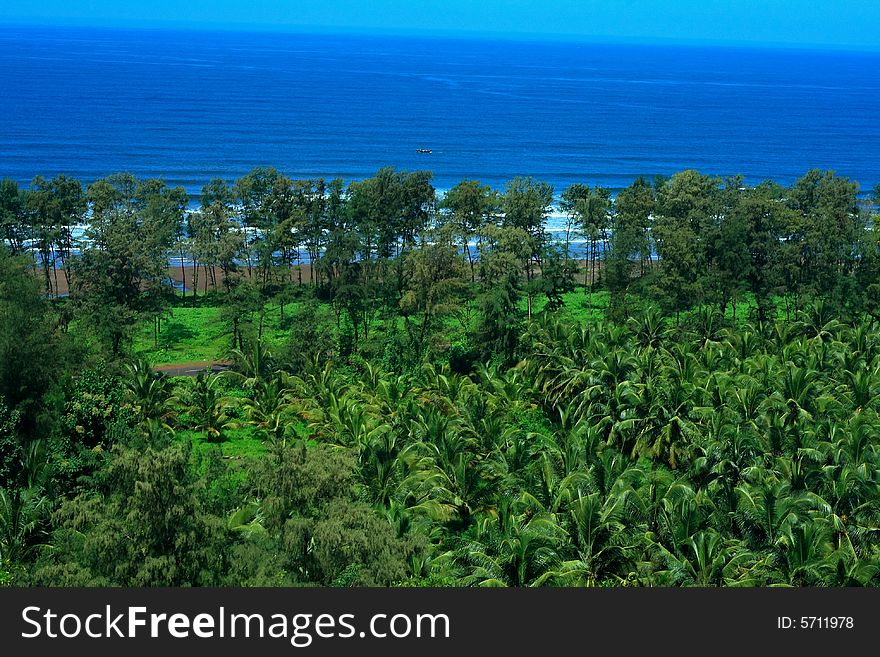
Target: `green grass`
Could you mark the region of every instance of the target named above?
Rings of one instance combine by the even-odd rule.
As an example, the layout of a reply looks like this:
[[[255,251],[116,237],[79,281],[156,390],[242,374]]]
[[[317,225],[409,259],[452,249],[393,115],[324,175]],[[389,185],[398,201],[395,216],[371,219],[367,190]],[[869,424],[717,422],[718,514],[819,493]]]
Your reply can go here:
[[[158,348],[154,342],[152,322],[145,323],[138,332],[134,342],[134,353],[157,365],[220,360],[226,358],[231,345],[231,334],[221,315],[221,306],[201,305],[195,307],[175,306],[172,315],[163,320],[158,338]],[[603,319],[609,300],[609,292],[601,290],[594,291],[591,300],[581,287],[572,292],[565,294],[563,313],[574,320],[588,323]],[[291,329],[282,321],[278,305],[269,305],[264,319],[263,336],[270,348],[283,346],[290,338]],[[467,329],[463,327],[459,318],[449,316],[444,319],[443,324],[451,340],[463,339]],[[533,300],[533,314],[540,313],[547,304],[546,296],[540,295]],[[373,336],[384,333],[384,320],[377,315],[372,323]],[[285,304],[285,321],[296,307],[296,303]],[[472,320],[477,317],[475,300],[470,300]],[[527,312],[527,302],[524,296],[520,301],[522,311]],[[397,317],[398,330],[404,331],[403,318]]]
[[[197,307],[175,306],[171,315],[162,321],[157,346],[154,338],[152,322],[145,323],[136,334],[134,341],[134,353],[155,365],[220,360],[226,358],[232,345],[231,329],[223,319],[221,307],[204,305]],[[290,330],[282,321],[278,306],[270,305],[264,318],[263,337],[269,345],[277,347],[289,340]],[[285,304],[285,320],[297,304]]]
[[[266,453],[266,446],[256,435],[255,430],[251,427],[241,429],[231,430],[226,433],[226,440],[221,443],[213,443],[206,441],[206,436],[204,432],[188,430],[181,430],[176,433],[176,439],[181,442],[190,441],[192,445],[191,458],[195,473],[201,477],[206,475],[213,457],[219,456],[229,465],[225,472],[225,485],[218,480],[210,481],[209,486],[220,491],[226,486],[240,487],[245,486],[248,479],[247,463],[264,457]]]
[[[563,306],[561,310],[562,315],[579,322],[590,323],[604,319],[611,294],[604,290],[596,290],[590,295],[586,294],[581,286],[577,290],[563,294]],[[532,314],[536,315],[544,310],[547,304],[547,295],[537,295],[532,302]],[[528,301],[524,295],[519,302],[519,307],[522,312],[528,312]]]
[[[233,429],[225,432],[226,440],[220,443],[207,442],[205,432],[189,430],[182,430],[177,432],[176,439],[182,442],[187,441],[192,441],[194,459],[202,459],[210,452],[219,450],[221,456],[244,460],[255,458],[262,458],[266,453],[266,445],[258,436],[256,430],[252,427],[246,427],[241,429]]]
[[[222,297],[201,300],[199,306],[175,306],[171,316],[163,320],[157,347],[154,342],[152,321],[144,324],[135,336],[134,353],[154,364],[174,364],[198,361],[212,361],[226,359],[232,344],[230,329],[223,319],[221,305],[207,305],[213,303],[222,303]],[[568,319],[579,323],[590,324],[605,319],[611,295],[607,290],[597,289],[589,296],[580,285],[576,290],[563,295],[564,305],[560,313]],[[291,330],[287,321],[298,304],[294,302],[285,305],[284,322],[277,304],[267,304],[262,336],[270,348],[280,348],[290,340]],[[467,302],[470,310],[470,321],[463,327],[460,317],[448,316],[442,322],[450,342],[462,341],[478,316],[476,298]],[[737,303],[736,318],[738,325],[742,326],[748,321],[750,310],[754,308],[754,301],[750,294],[743,294]],[[630,313],[637,313],[654,302],[637,294],[629,294],[627,301]],[[372,321],[371,337],[383,336],[385,320],[378,314]],[[546,295],[538,295],[533,299],[532,316],[542,313],[547,303]],[[777,305],[777,317],[785,317],[784,299],[774,299]],[[522,312],[528,312],[527,299],[523,295],[518,303]],[[405,331],[403,318],[395,317],[398,331]],[[733,307],[729,304],[726,310],[727,319],[733,319]]]
[[[145,324],[137,334],[134,341],[134,352],[154,364],[166,364],[219,359],[229,348],[231,340],[220,317],[221,309],[217,307],[175,307],[171,316],[163,320],[158,339],[158,349],[154,342],[153,327],[152,322]]]

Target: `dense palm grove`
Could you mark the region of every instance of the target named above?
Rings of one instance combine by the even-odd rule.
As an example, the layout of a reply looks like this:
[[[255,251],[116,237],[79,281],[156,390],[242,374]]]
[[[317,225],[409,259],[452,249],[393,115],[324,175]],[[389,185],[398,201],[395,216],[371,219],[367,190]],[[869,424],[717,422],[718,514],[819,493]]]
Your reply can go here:
[[[606,190],[574,184],[560,195],[567,226],[552,240],[546,228],[555,190],[531,179],[514,179],[502,193],[466,180],[437,201],[429,174],[384,171],[363,182],[294,181],[263,168],[230,185],[216,180],[203,190],[200,211],[188,214],[181,190],[119,174],[84,188],[76,181],[37,179],[27,191],[8,181],[0,185],[4,244],[0,263],[0,582],[19,585],[764,586],[860,586],[880,583],[880,251],[870,218],[873,204],[858,197],[855,183],[828,172],[811,171],[790,187],[713,178],[689,171],[651,182],[641,179],[614,197]],[[174,312],[206,304],[220,308],[232,370],[170,379],[133,351],[137,331],[149,326],[156,337]],[[173,291],[164,269],[173,254],[190,257],[203,277],[195,289]],[[89,219],[88,241],[74,245],[73,227]],[[57,298],[59,269],[70,283],[71,297]],[[269,337],[273,321],[285,339]]]

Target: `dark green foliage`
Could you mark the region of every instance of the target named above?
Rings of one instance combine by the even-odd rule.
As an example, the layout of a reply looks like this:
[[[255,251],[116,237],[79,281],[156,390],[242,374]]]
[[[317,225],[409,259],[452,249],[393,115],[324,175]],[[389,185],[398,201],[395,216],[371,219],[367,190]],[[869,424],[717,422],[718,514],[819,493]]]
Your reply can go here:
[[[613,200],[607,190],[575,184],[563,194],[569,237],[553,244],[546,227],[553,189],[528,178],[511,181],[502,197],[473,181],[462,182],[436,209],[430,173],[385,169],[363,182],[293,181],[274,169],[257,169],[231,186],[218,180],[203,188],[202,213],[189,215],[189,240],[183,235],[182,198],[162,183],[119,174],[89,186],[93,243],[82,256],[74,305],[41,298],[46,270],[3,254],[0,268],[6,339],[0,382],[0,582],[65,585],[181,585],[810,586],[877,585],[880,568],[877,435],[880,430],[880,244],[853,182],[829,172],[811,171],[789,188],[683,172],[651,184],[640,178]],[[145,320],[161,331],[168,250],[192,250],[210,293],[173,303],[211,306],[229,329],[218,336],[232,371],[177,380],[156,373],[148,361],[124,358],[103,369],[87,365],[127,351],[127,334]],[[0,184],[0,209],[7,245],[18,249],[22,206],[41,216],[37,245],[53,259],[66,248],[63,228],[76,213],[76,182],[64,179],[22,190]],[[572,236],[588,239],[585,295],[573,292]],[[75,359],[66,354],[58,326],[83,344]],[[296,269],[304,248],[315,269]]]
[[[83,478],[87,478],[102,465],[105,453],[113,444],[117,436],[125,435],[135,422],[132,406],[124,401],[124,393],[119,379],[108,373],[104,368],[86,369],[71,384],[65,395],[63,414],[58,418],[55,432],[48,441],[48,490],[54,494],[63,496],[88,484]]]
[[[652,231],[656,242],[657,252],[661,262],[661,270],[655,281],[655,288],[660,302],[665,310],[676,313],[702,302],[705,295],[704,273],[707,269],[707,252],[706,245],[712,217],[711,206],[717,192],[717,181],[701,175],[695,171],[684,171],[674,175],[658,191],[658,215]]]
[[[355,462],[349,453],[325,447],[307,449],[304,445],[274,448],[254,474],[254,486],[261,501],[259,505],[260,530],[253,533],[254,543],[250,548],[252,554],[265,554],[285,580],[292,583],[331,585],[346,576],[353,585],[387,585],[405,577],[406,545],[394,536],[391,526],[369,506],[355,499],[353,492]],[[242,563],[236,567],[237,577],[263,578],[264,566],[258,559],[246,575]],[[283,555],[280,560],[269,556],[280,549]]]
[[[335,354],[334,325],[333,313],[326,306],[313,299],[300,303],[291,314],[289,319],[290,337],[281,358],[291,372],[303,372],[314,366],[323,367],[323,362],[331,358]]]
[[[7,178],[0,181],[0,230],[6,246],[14,256],[22,253],[24,241],[27,237],[26,200],[24,193],[16,182]]]
[[[643,178],[639,178],[629,187],[621,191],[616,200],[617,211],[613,218],[611,235],[604,261],[606,268],[606,282],[610,295],[610,315],[616,322],[628,317],[627,294],[633,284],[634,273],[643,274],[652,261],[652,237],[650,231],[656,204],[654,191]]]
[[[472,283],[476,281],[475,253],[470,241],[479,236],[483,227],[489,223],[493,223],[498,211],[498,197],[497,192],[475,180],[465,180],[456,185],[446,193],[440,206],[442,211],[448,211],[451,216],[451,222],[454,233],[460,240],[469,263]]]
[[[80,315],[107,343],[113,355],[118,355],[130,339],[135,326],[144,319],[155,320],[169,303],[172,292],[164,278],[169,254],[180,231],[186,199],[181,188],[169,189],[161,179],[140,181],[129,174],[115,174],[89,185],[88,192],[92,207],[92,216],[88,231],[90,241],[72,267],[71,293],[80,310]]]
[[[58,527],[53,538],[55,548],[38,563],[33,580],[35,584],[80,585],[155,586],[212,585],[224,570],[223,529],[215,519],[203,514],[195,480],[189,465],[189,450],[182,444],[157,451],[149,448],[143,452],[117,446],[111,454],[101,496],[81,495],[63,504],[57,513]]]
[[[265,302],[257,286],[247,280],[235,280],[228,285],[229,290],[222,312],[222,319],[227,323],[231,337],[231,349],[246,350],[261,338],[262,318],[265,311]]]
[[[563,295],[574,290],[575,283],[574,279],[577,269],[576,264],[566,257],[566,253],[556,246],[544,248],[541,276],[536,285],[536,290],[547,297],[546,311],[552,312],[561,308],[564,304]]]
[[[71,443],[91,449],[99,445],[106,447],[105,440],[108,427],[113,421],[131,413],[131,407],[123,405],[123,391],[120,384],[120,379],[99,367],[83,371],[73,383],[68,397],[64,414],[60,426],[62,434],[70,439]]]
[[[523,267],[528,282],[531,283],[535,266],[540,268],[542,250],[547,243],[546,222],[553,198],[553,186],[528,178],[517,177],[507,184],[502,199],[503,220],[502,225],[506,228],[514,228],[524,232],[527,236],[524,246],[525,255]]]
[[[41,296],[39,283],[32,273],[25,258],[11,256],[5,246],[0,246],[0,396],[13,408],[18,408],[30,425],[36,412],[40,399],[56,376],[55,365],[61,365],[62,354],[58,347],[59,339],[55,332],[55,323],[48,302]]]
[[[46,291],[49,296],[58,294],[58,269],[64,268],[69,280],[71,269],[71,257],[73,249],[72,228],[81,222],[86,209],[86,198],[80,181],[60,175],[48,180],[38,175],[32,182],[32,187],[24,193],[24,204],[30,219],[30,232],[35,241],[44,276]]]
[[[438,242],[408,253],[404,264],[405,288],[399,304],[403,316],[411,347],[417,359],[421,359],[428,339],[436,332],[445,317],[455,313],[465,295],[465,264],[454,246]]]
[[[592,292],[600,271],[599,262],[605,254],[607,243],[606,236],[611,224],[612,198],[610,190],[598,186],[592,189],[586,185],[574,184],[563,192],[560,207],[568,215],[570,226],[587,239],[587,249],[585,260],[584,287]],[[570,235],[570,229],[566,229],[565,250],[568,254]]]
[[[499,285],[484,292],[478,299],[479,307],[478,323],[474,335],[473,342],[481,354],[482,360],[488,360],[498,355],[505,363],[510,363],[513,359],[516,349],[523,318],[518,306],[518,292],[512,278],[508,278]]]
[[[880,233],[872,231],[864,235],[859,249],[861,257],[855,278],[856,288],[855,293],[849,298],[857,303],[856,309],[864,312],[875,320],[880,319]]]
[[[209,281],[217,290],[217,274],[214,268],[219,268],[225,288],[228,292],[236,281],[239,268],[236,260],[245,248],[245,241],[237,230],[238,226],[233,219],[235,198],[233,191],[223,179],[215,179],[201,189],[201,212],[189,214],[187,218],[187,230],[190,237],[189,250],[194,262],[193,280],[194,284],[192,292],[194,296],[198,293],[200,274],[199,264],[204,268],[203,290],[207,291]]]
[[[16,411],[11,410],[4,400],[0,397],[0,488],[9,489],[23,485],[21,464],[24,457],[24,447],[18,433],[20,414]]]

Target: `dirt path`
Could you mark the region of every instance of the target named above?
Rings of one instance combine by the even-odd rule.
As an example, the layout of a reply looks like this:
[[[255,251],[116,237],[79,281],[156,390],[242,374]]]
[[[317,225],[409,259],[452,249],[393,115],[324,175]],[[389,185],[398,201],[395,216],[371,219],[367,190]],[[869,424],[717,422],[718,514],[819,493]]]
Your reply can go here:
[[[215,372],[221,372],[229,369],[230,363],[226,361],[196,361],[192,362],[160,365],[154,366],[155,371],[164,373],[170,377],[176,377],[180,376],[195,377],[206,371]]]

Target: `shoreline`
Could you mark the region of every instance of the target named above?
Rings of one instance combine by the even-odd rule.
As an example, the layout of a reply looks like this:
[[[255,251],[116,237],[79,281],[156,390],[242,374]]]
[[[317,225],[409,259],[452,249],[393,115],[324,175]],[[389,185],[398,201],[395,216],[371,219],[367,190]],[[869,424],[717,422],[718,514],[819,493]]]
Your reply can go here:
[[[166,267],[166,275],[170,279],[175,290],[181,292],[185,289],[186,295],[191,295],[195,285],[195,275],[194,268],[190,266],[184,267],[178,265]],[[53,288],[52,297],[59,297],[70,296],[70,287],[66,272],[63,268],[57,267],[49,271]],[[299,275],[301,272],[303,285],[309,284],[311,275],[311,264],[291,265],[291,283],[299,284]],[[199,265],[197,295],[215,291],[215,286],[210,275],[206,276],[204,267]],[[223,273],[220,267],[208,268],[209,275],[213,271],[213,281],[216,281],[216,289],[222,289]],[[42,284],[45,280],[44,270],[38,267],[32,270],[35,276]],[[247,267],[240,269],[244,276],[248,276]],[[184,268],[186,274],[186,284],[184,289]]]

